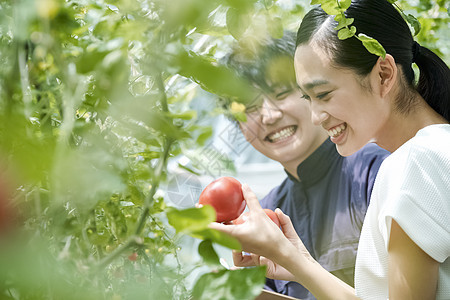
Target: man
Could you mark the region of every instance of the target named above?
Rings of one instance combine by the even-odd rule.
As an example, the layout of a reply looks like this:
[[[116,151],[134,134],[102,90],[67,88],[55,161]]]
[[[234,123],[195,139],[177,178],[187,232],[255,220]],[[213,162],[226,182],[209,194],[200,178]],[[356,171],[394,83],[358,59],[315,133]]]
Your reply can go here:
[[[283,38],[266,40],[252,50],[245,46],[237,47],[227,58],[227,64],[240,75],[248,78],[261,94],[246,106],[246,122],[238,122],[242,133],[254,148],[266,156],[280,163],[285,169],[287,178],[260,201],[262,206],[273,210],[278,207],[285,213],[289,215],[299,236],[312,256],[326,269],[350,285],[354,285],[354,268],[359,237],[376,174],[383,160],[389,153],[374,144],[368,144],[360,151],[349,157],[341,157],[323,128],[312,124],[309,105],[296,86],[293,65],[295,46],[294,34],[286,32]],[[265,289],[302,299],[315,299],[306,289],[296,282],[267,279]]]

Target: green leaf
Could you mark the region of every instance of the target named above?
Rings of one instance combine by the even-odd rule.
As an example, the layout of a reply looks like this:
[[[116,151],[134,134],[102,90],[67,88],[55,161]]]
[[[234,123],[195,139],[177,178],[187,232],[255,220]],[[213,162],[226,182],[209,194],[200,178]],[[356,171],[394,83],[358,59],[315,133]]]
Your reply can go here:
[[[201,128],[197,128],[198,132],[200,132],[199,136],[197,138],[197,143],[200,145],[204,145],[207,140],[212,136],[213,132],[213,131],[212,127],[208,126],[205,126]]]
[[[349,26],[354,22],[354,18],[346,18],[344,14],[339,14],[341,15],[336,15],[335,20],[336,22],[337,20],[338,24],[334,29],[338,31],[339,30],[345,27]]]
[[[386,54],[386,52],[383,46],[376,40],[364,34],[360,34],[359,33],[358,38],[363,44],[369,52],[378,56],[385,58]]]
[[[340,8],[336,0],[329,0],[325,1],[322,1],[321,6],[322,9],[329,15],[336,15],[340,14],[344,10]]]
[[[280,17],[276,17],[272,19],[269,19],[268,26],[268,31],[272,38],[278,39],[282,38],[284,33],[283,30],[283,26],[282,21]]]
[[[212,245],[212,244],[211,240],[204,240],[199,244],[198,251],[199,254],[203,259],[206,264],[216,266],[220,266],[220,259]]]
[[[247,121],[247,117],[245,112],[232,112],[233,117],[238,121],[241,122],[245,122]]]
[[[208,239],[214,242],[229,248],[238,250],[241,249],[240,243],[235,239],[229,235],[216,230],[207,228],[210,223],[215,221],[216,217],[215,211],[213,207],[209,205],[205,205],[200,208],[190,208],[181,210],[171,207],[167,209],[167,217],[170,225],[174,227],[177,232],[185,233],[195,238],[206,240]]]
[[[206,229],[190,233],[191,236],[195,238],[203,239],[204,240],[209,239],[216,243],[217,243],[223,246],[231,249],[238,250],[242,249],[242,248],[239,242],[234,238],[229,235],[219,231],[211,229],[207,228],[209,229]]]
[[[226,22],[227,28],[230,34],[237,40],[239,40],[243,34],[247,29],[251,23],[251,19],[247,13],[242,12],[242,10],[240,10],[230,7],[227,12],[226,17]]]
[[[186,54],[188,53],[180,53],[172,62],[180,66],[181,67],[179,74],[186,77],[191,78],[197,82],[205,90],[217,95],[229,98],[246,99],[253,99],[255,91],[246,79],[236,76],[235,72],[221,65],[214,64],[206,59],[194,53]]]
[[[339,0],[339,5],[341,9],[346,10],[350,7],[351,3],[351,0]]]
[[[191,233],[196,231],[200,231],[206,229],[210,223],[215,221],[216,217],[215,211],[213,207],[209,205],[205,205],[200,208],[191,208],[180,210],[172,207],[167,209],[167,217],[170,225],[174,227],[177,232]]]
[[[258,0],[225,0],[226,4],[235,9],[242,10],[246,10],[254,4]]]
[[[193,288],[193,296],[195,300],[226,299],[238,299],[242,300],[249,299],[255,299],[261,292],[265,279],[266,266],[260,266],[258,267],[247,268],[236,270],[223,270],[216,272],[205,274],[200,277]]]
[[[352,25],[350,29],[346,27],[343,28],[338,31],[338,38],[342,40],[349,38],[354,36],[356,32],[356,27]]]
[[[190,168],[186,166],[179,163],[177,164],[179,168],[183,169],[194,175],[198,176],[202,175],[201,174]]]
[[[413,35],[415,36],[420,32],[421,28],[421,24],[417,19],[416,17],[410,14],[406,15],[405,14],[405,18],[408,23],[412,26],[414,30],[414,34]]]
[[[193,110],[187,110],[180,113],[167,113],[166,115],[172,118],[176,119],[189,120],[197,118],[197,111]]]

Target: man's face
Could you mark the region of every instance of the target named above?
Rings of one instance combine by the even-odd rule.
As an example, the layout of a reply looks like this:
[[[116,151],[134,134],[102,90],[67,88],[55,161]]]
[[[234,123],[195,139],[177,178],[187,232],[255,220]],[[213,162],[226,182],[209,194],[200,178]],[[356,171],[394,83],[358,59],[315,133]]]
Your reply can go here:
[[[279,89],[269,95],[262,94],[251,104],[247,107],[247,122],[240,122],[240,127],[245,137],[252,145],[257,150],[266,156],[281,163],[286,169],[288,165],[295,168],[322,144],[327,137],[326,133],[321,127],[313,125],[311,121],[311,113],[308,102],[302,98],[300,91],[290,89]]]

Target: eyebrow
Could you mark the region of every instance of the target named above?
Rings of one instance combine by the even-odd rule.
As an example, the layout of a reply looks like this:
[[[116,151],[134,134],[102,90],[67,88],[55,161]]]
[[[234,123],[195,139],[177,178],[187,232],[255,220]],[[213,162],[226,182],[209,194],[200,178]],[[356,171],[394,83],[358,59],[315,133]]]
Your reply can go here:
[[[317,86],[324,85],[329,83],[329,81],[323,80],[314,80],[314,81],[307,83],[304,85],[303,86],[304,89],[309,90]]]

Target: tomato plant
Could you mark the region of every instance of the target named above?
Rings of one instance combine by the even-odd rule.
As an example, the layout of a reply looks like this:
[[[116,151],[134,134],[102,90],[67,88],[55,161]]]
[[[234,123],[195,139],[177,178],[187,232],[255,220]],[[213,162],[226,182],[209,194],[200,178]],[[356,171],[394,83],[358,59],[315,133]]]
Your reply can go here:
[[[210,205],[215,209],[217,222],[228,222],[233,220],[239,216],[244,211],[246,204],[243,194],[241,183],[233,177],[221,177],[207,185],[200,195],[199,200],[199,204],[206,205]]]

